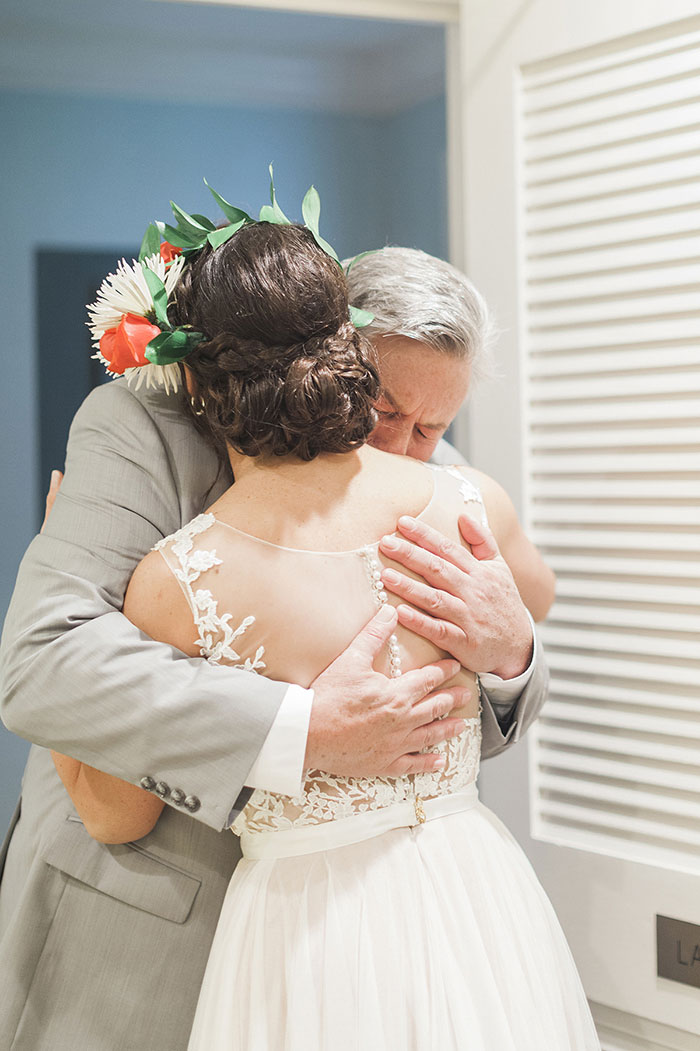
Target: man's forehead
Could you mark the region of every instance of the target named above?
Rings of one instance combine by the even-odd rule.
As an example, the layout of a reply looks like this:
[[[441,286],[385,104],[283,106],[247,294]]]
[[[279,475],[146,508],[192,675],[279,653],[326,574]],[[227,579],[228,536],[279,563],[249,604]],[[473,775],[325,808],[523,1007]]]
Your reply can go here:
[[[411,408],[407,399],[395,396],[386,386],[382,386],[381,393],[385,401],[387,401],[393,410],[400,415],[405,416],[411,416],[419,406],[415,405]],[[436,430],[445,430],[449,426],[449,422],[434,422],[426,418],[418,421],[419,425],[427,429]],[[415,400],[416,402],[420,400],[418,395]]]

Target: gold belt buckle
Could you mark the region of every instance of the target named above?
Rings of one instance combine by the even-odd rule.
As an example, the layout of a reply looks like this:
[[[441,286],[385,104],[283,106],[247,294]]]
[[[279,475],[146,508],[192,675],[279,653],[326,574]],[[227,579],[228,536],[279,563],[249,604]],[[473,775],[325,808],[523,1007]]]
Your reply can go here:
[[[426,822],[426,815],[423,806],[422,800],[420,796],[415,796],[413,801],[414,803],[414,808],[417,820],[420,825]]]

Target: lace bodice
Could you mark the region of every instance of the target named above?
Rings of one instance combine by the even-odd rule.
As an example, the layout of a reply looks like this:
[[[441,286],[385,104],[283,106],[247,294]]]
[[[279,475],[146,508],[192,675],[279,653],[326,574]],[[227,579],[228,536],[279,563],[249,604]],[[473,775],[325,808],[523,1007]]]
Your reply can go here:
[[[378,542],[348,552],[317,552],[283,548],[243,533],[206,512],[156,545],[178,581],[192,612],[198,649],[207,660],[307,686],[352,639],[376,607],[392,599],[381,587],[381,566],[392,564],[379,553]],[[234,824],[233,832],[259,833],[311,825],[374,810],[408,800],[419,809],[422,800],[457,791],[476,780],[481,740],[480,718],[468,717],[463,734],[435,748],[447,756],[442,771],[395,778],[353,778],[306,770],[301,794],[292,797],[257,789]],[[419,518],[457,536],[456,518],[466,507],[478,519],[486,521],[480,493],[456,468],[435,468],[433,496]],[[399,627],[377,668],[393,676],[443,656],[434,646]],[[463,670],[454,682],[476,683],[475,675]]]

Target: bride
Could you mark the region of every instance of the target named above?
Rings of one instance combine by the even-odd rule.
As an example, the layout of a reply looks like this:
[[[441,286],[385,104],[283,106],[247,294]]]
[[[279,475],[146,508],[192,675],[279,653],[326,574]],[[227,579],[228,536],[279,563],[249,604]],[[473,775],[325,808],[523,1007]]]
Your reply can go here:
[[[584,993],[562,931],[527,859],[498,819],[479,803],[476,787],[480,749],[478,679],[453,661],[459,705],[451,712],[455,737],[436,746],[424,773],[400,777],[348,778],[309,769],[295,798],[255,790],[231,830],[241,838],[243,857],[230,882],[204,979],[189,1045],[190,1051],[517,1051],[582,1051],[599,1047]],[[459,544],[458,515],[488,516],[478,490],[458,469],[438,470],[370,448],[365,442],[374,426],[378,379],[370,344],[350,322],[344,273],[304,227],[261,222],[245,225],[217,249],[206,245],[183,271],[171,307],[180,326],[204,336],[187,358],[188,382],[197,423],[229,457],[236,483],[203,514],[162,542],[137,566],[123,611],[142,630],[190,655],[308,686],[379,608],[395,631],[376,655],[375,670],[392,677],[447,656],[400,625],[381,575],[394,564],[380,545],[404,513],[420,519]],[[112,789],[88,805],[109,808],[114,843],[140,838],[153,828],[164,805],[157,797],[125,784],[120,798]],[[86,805],[76,788],[75,760],[54,756],[81,817]]]

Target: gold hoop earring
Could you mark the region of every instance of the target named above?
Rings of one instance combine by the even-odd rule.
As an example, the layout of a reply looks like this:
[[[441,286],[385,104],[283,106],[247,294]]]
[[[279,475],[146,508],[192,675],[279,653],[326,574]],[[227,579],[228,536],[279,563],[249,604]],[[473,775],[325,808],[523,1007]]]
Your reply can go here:
[[[206,407],[201,394],[196,401],[194,397],[190,397],[190,403],[194,416],[200,417],[205,414]]]

